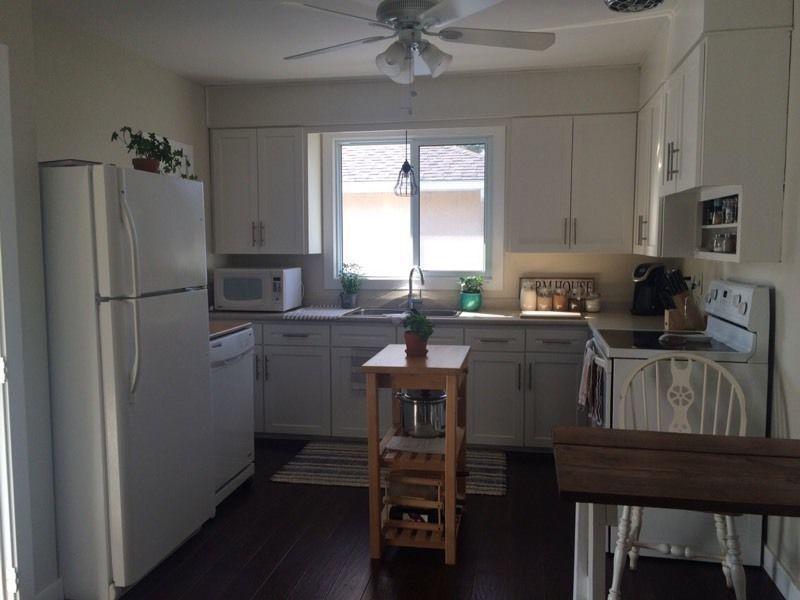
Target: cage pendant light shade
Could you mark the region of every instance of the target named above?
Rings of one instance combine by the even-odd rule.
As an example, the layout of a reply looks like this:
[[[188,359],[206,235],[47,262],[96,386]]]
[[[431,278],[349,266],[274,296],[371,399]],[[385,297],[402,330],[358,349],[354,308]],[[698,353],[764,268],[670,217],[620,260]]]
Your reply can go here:
[[[396,184],[394,188],[395,195],[402,197],[409,197],[417,194],[418,190],[418,186],[415,173],[413,168],[406,158],[399,172]]]

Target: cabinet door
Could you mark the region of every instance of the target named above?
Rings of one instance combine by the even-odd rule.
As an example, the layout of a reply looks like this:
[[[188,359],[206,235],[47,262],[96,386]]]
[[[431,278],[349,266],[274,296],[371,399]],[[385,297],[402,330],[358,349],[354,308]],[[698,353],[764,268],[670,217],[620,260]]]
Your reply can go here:
[[[582,355],[573,355],[537,353],[526,354],[525,430],[525,446],[550,447],[552,443],[551,430],[555,425],[577,425],[577,397],[583,359]]]
[[[544,117],[512,120],[508,160],[506,211],[506,245],[508,250],[514,252],[564,251],[569,245],[567,232],[570,210],[571,165],[572,147],[572,117]]]
[[[265,346],[263,350],[264,354],[264,387],[265,431],[272,433],[330,435],[330,348],[291,346]]]
[[[676,192],[677,181],[676,176],[680,152],[679,144],[682,124],[683,86],[683,77],[680,68],[666,81],[664,93],[664,167],[662,171],[661,182],[659,193],[662,197]]]
[[[302,137],[300,129],[291,128],[287,129],[266,129],[258,131],[258,180],[259,236],[260,252],[270,254],[302,254],[305,250],[306,236],[303,190],[303,172]]]
[[[645,105],[638,114],[637,123],[635,204],[633,238],[633,253],[638,254],[646,254],[647,233],[646,229],[648,221],[650,204],[650,179],[652,172],[651,168],[652,154],[652,111],[650,105]]]
[[[471,352],[469,360],[469,369],[467,399],[468,441],[473,444],[487,444],[509,446],[521,446],[523,442],[523,411],[524,393],[522,387],[523,353],[485,352]]]
[[[661,180],[664,167],[664,92],[659,92],[648,105],[651,120],[650,155],[650,167],[647,219],[644,229],[645,236],[643,253],[649,256],[661,256],[662,208],[662,202],[660,194]]]
[[[333,436],[365,438],[367,434],[366,411],[366,387],[365,376],[360,367],[370,358],[382,349],[380,348],[333,348],[331,352],[332,370],[332,396],[331,427]],[[391,390],[383,388],[379,390],[379,404],[380,430],[382,434],[392,423]]]
[[[632,114],[581,116],[574,118],[573,143],[571,245],[575,252],[616,252],[629,253],[632,246],[632,224],[634,201],[636,150],[636,116]]]
[[[263,371],[264,361],[263,348],[260,346],[255,346],[254,351],[254,359],[255,363],[254,368],[254,432],[261,433],[265,432],[264,405],[264,390]]]
[[[682,99],[678,151],[675,155],[673,168],[677,171],[675,175],[676,191],[680,192],[700,185],[700,154],[699,150],[702,131],[703,84],[704,72],[704,45],[700,43],[686,59],[680,69]]]
[[[255,129],[234,129],[230,130],[213,130],[211,134],[212,148],[212,202],[214,222],[214,246],[217,253],[241,254],[259,252],[258,241],[258,179],[257,134]]]

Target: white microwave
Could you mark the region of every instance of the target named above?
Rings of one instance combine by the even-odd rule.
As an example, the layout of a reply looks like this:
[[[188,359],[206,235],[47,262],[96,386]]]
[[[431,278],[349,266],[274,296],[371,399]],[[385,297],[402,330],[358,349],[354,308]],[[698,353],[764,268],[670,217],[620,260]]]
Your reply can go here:
[[[301,306],[303,293],[302,287],[301,268],[246,269],[232,268],[214,269],[214,307],[220,310],[282,312]]]

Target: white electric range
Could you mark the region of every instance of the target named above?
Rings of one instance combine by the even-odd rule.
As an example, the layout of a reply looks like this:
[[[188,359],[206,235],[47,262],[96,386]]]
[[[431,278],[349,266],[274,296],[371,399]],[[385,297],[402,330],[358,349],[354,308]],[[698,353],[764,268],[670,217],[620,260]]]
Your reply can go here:
[[[606,384],[603,425],[607,427],[621,427],[622,386],[629,375],[645,360],[665,352],[684,351],[707,357],[724,365],[740,383],[745,393],[747,413],[747,435],[762,437],[768,435],[772,336],[771,327],[771,288],[724,280],[712,281],[702,306],[708,315],[708,323],[705,332],[690,333],[605,329],[594,330],[594,341],[598,364],[605,370]],[[718,554],[718,544],[711,516],[698,513],[659,509],[646,509],[641,539],[691,546],[704,553]],[[738,520],[744,563],[748,565],[761,565],[763,517],[747,515]],[[664,557],[660,554],[642,551],[643,555]],[[615,539],[617,533],[612,529],[611,539]]]

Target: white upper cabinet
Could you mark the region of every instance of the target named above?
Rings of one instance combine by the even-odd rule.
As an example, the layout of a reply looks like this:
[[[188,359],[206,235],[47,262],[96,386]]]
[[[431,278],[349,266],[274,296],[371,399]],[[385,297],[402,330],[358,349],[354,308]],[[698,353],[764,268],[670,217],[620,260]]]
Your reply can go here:
[[[661,208],[660,194],[663,165],[664,113],[664,93],[661,91],[643,107],[638,116],[637,131],[636,175],[636,194],[633,235],[633,253],[651,256],[660,256]]]
[[[631,252],[631,223],[634,199],[636,117],[632,114],[569,117],[549,117],[516,119],[512,120],[508,175],[506,249],[513,252]]]
[[[630,252],[632,240],[632,210],[634,199],[636,128],[636,116],[632,114],[580,116],[574,118],[573,143],[571,220],[570,234],[571,249],[576,252]]]
[[[253,129],[213,130],[211,136],[213,162],[212,166],[214,235],[216,252],[238,254],[260,252],[257,242],[257,226],[259,221],[258,192],[257,132]]]
[[[508,161],[507,224],[506,230],[508,250],[514,252],[563,252],[569,248],[568,229],[570,206],[572,143],[572,117],[567,117],[518,118],[512,121]]]
[[[319,188],[318,157],[306,158],[306,152],[319,150],[315,146],[310,148],[300,128],[277,128],[273,129],[221,129],[212,131],[212,146],[213,210],[216,253],[225,254],[302,254],[319,252],[321,245],[321,199],[318,193],[309,193],[309,188],[316,192]],[[309,171],[309,165],[316,168]]]

